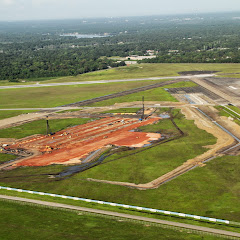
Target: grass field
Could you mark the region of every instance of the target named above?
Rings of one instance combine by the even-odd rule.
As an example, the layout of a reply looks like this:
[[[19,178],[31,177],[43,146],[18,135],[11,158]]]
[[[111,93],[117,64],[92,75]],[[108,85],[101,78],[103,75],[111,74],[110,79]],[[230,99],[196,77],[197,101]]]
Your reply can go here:
[[[87,181],[87,177],[100,178],[114,180],[125,180],[133,182],[145,182],[154,179],[169,170],[173,169],[176,165],[205,151],[202,146],[215,143],[215,139],[204,131],[197,128],[192,121],[187,121],[181,118],[176,120],[177,124],[188,135],[181,139],[161,146],[157,149],[153,149],[142,153],[136,157],[127,158],[107,164],[96,167],[82,173],[77,174],[72,177],[59,181],[40,174],[42,173],[53,174],[64,168],[55,166],[40,168],[20,168],[7,172],[0,172],[0,184],[4,186],[9,186],[33,190],[63,194],[71,196],[77,196],[95,199],[155,208],[188,213],[211,217],[240,221],[240,200],[239,195],[240,183],[240,156],[233,157],[233,156],[224,157],[213,160],[204,167],[195,169],[163,185],[157,189],[142,191],[125,187]],[[161,128],[169,128],[166,122],[166,126]]]
[[[240,108],[236,107],[237,106],[232,106],[228,105],[227,107],[231,109],[239,114],[240,114]]]
[[[176,83],[162,87],[157,88],[144,91],[132,94],[103,101],[99,102],[89,105],[90,106],[107,106],[112,105],[116,103],[129,102],[140,101],[142,100],[142,96],[144,96],[145,100],[146,101],[169,101],[176,102],[177,100],[170,94],[164,89],[169,88],[187,87],[191,87],[196,86],[196,84],[192,82],[188,81],[190,82],[182,82]]]
[[[36,84],[36,82],[40,82],[49,80],[58,79],[57,77],[42,77],[40,78],[33,78],[23,79],[19,79],[19,81],[17,82],[10,82],[7,80],[0,80],[0,86],[13,85],[23,85],[32,84]]]
[[[8,161],[13,160],[17,157],[13,155],[11,155],[0,153],[0,164]]]
[[[178,76],[178,72],[189,71],[220,71],[216,74],[226,73],[224,74],[230,73],[227,75],[218,75],[224,77],[239,77],[233,73],[239,73],[240,64],[217,64],[207,63],[203,64],[195,63],[197,64],[191,63],[178,63],[174,64],[162,63],[156,63],[154,64],[142,64],[116,68],[87,73],[76,76],[71,76],[55,78],[26,79],[24,83],[23,82],[17,83],[10,83],[7,81],[0,81],[0,85],[12,85],[27,84],[31,83],[35,84],[37,81],[46,83],[65,82],[83,81],[100,80],[128,79],[139,78],[159,77]]]
[[[19,111],[13,110],[8,110],[4,111],[0,111],[0,120],[3,119],[12,117],[17,116],[23,114],[34,112],[37,112],[35,111],[27,111],[17,110]]]
[[[79,101],[110,94],[131,89],[160,82],[163,81],[142,81],[138,82],[125,82],[115,83],[101,84],[81,85],[50,87],[18,89],[8,89],[0,90],[0,108],[28,108],[35,107],[33,108],[43,107],[54,107]]]
[[[219,75],[219,77],[230,78],[240,78],[240,74],[231,74],[227,75]]]
[[[235,157],[229,156],[219,158],[208,163],[205,167],[196,169],[181,176],[162,186],[158,189],[143,191],[118,186],[82,181],[78,178],[65,180],[56,184],[50,181],[46,181],[43,177],[31,176],[24,176],[22,169],[17,169],[12,172],[11,179],[2,181],[5,175],[1,174],[1,185],[8,186],[13,186],[33,190],[46,191],[54,193],[63,193],[70,196],[76,196],[115,202],[175,211],[180,212],[196,214],[204,216],[213,217],[235,221],[240,221],[240,201],[239,194],[240,184],[239,186],[240,179],[239,175],[240,167],[240,156]],[[86,203],[63,199],[20,193],[3,190],[0,190],[0,194],[6,194],[60,202],[76,205],[84,206],[103,209],[108,209],[104,205]],[[35,169],[35,174],[57,172],[56,166],[51,166],[52,170],[46,171],[46,167]],[[25,174],[32,175],[34,172],[27,167]],[[113,206],[108,210],[115,210]]]
[[[222,106],[216,106],[215,108],[219,111],[219,115],[222,116],[230,117],[234,119],[234,122],[240,125],[240,121],[238,120],[240,117],[240,116],[236,114],[228,109]],[[231,106],[227,106],[236,112],[238,113],[240,111],[237,107]]]
[[[134,65],[126,67],[122,67],[105,70],[78,75],[77,77],[63,77],[51,80],[46,80],[45,82],[58,82],[79,81],[102,80],[122,79],[141,78],[157,77],[174,76],[179,76],[178,72],[187,71],[219,71],[219,73],[239,73],[240,64],[199,64],[200,63],[194,64],[165,64],[158,63],[154,64],[146,64]]]
[[[211,240],[217,239],[217,237],[209,236],[202,236],[190,233],[174,230],[167,229],[155,226],[151,226],[147,223],[143,224],[107,218],[100,216],[87,215],[76,212],[71,212],[55,209],[45,208],[38,206],[25,205],[14,202],[5,201],[1,201],[0,208],[0,223],[1,227],[0,232],[0,238],[5,240],[20,239],[28,240],[37,239],[39,240],[44,239],[55,240],[75,239],[73,240],[82,239],[107,239],[126,240],[140,239],[175,240],[183,240],[187,239],[196,240],[200,239]]]
[[[46,121],[44,120],[38,120],[40,121],[36,121],[29,123],[24,124],[16,127],[4,129],[0,129],[0,138],[14,138],[18,139],[26,137],[31,135],[38,134],[46,134]],[[52,132],[56,132],[71,126],[83,124],[87,122],[92,119],[87,118],[79,119],[80,118],[77,118],[73,119],[67,119],[49,120],[49,124],[52,131]]]

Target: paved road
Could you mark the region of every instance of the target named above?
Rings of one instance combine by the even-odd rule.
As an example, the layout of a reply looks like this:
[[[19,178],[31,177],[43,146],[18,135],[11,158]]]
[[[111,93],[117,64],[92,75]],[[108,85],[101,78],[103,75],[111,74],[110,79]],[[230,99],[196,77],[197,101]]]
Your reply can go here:
[[[139,81],[154,80],[176,79],[191,79],[192,77],[199,78],[203,78],[216,76],[213,74],[201,74],[199,75],[180,76],[164,77],[159,77],[145,78],[127,79],[109,80],[88,81],[74,82],[53,83],[34,84],[26,85],[16,85],[4,86],[0,86],[0,89],[4,89],[23,88],[42,87],[59,86],[75,85],[90,84],[102,83],[102,84],[106,83],[123,82]]]
[[[9,196],[4,195],[0,195],[0,198],[10,200],[23,202],[36,204],[51,207],[68,209],[86,212],[99,214],[101,215],[105,215],[119,217],[123,218],[136,220],[153,223],[157,223],[161,224],[166,225],[188,229],[198,231],[219,235],[235,237],[240,239],[240,233],[233,232],[222,230],[204,227],[187,224],[169,221],[162,220],[151,218],[144,217],[131,215],[129,214],[118,213],[118,212],[107,211],[76,206],[57,203],[38,200],[24,198]]]

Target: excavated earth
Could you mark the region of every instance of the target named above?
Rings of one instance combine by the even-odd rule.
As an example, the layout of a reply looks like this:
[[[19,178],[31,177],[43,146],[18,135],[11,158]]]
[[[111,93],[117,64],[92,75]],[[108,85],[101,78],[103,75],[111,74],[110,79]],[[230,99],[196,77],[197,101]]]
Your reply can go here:
[[[45,136],[41,135],[29,137],[29,138],[20,140],[6,148],[11,149],[24,149],[29,151],[36,152],[33,156],[20,160],[12,164],[12,167],[27,166],[44,166],[52,164],[72,164],[81,163],[83,159],[84,159],[95,152],[110,145],[133,147],[141,147],[151,142],[161,138],[161,134],[138,132],[129,131],[145,125],[152,124],[160,120],[162,118],[152,118],[142,121],[132,118],[109,117],[94,121],[93,121],[83,125],[80,125],[58,132],[51,136]]]

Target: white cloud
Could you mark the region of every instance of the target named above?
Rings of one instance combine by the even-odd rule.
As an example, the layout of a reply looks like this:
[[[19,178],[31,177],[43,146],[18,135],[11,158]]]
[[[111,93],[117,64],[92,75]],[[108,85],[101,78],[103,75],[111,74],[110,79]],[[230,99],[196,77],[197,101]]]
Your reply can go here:
[[[235,10],[234,11],[240,10],[240,0],[230,0],[226,1],[212,0],[167,0],[93,0],[0,0],[0,21],[3,20],[40,19],[63,19],[72,18],[95,17],[118,16],[144,15],[177,13],[198,12],[214,12]]]
[[[32,5],[35,6],[39,6],[47,4],[49,5],[54,4],[58,4],[64,2],[68,2],[64,0],[31,0]]]
[[[0,0],[0,4],[7,5],[7,6],[15,4],[15,0]]]

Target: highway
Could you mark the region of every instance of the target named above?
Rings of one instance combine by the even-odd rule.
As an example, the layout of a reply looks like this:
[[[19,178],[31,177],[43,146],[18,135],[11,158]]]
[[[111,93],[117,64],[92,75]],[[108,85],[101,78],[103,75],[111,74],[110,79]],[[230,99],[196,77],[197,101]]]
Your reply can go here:
[[[0,198],[6,200],[22,202],[44,206],[73,210],[85,212],[96,214],[111,216],[116,217],[123,218],[140,221],[152,223],[158,223],[156,224],[166,225],[174,227],[187,229],[192,230],[199,232],[209,233],[211,234],[236,238],[236,239],[240,238],[240,233],[228,231],[217,229],[198,226],[188,224],[162,220],[158,219],[144,217],[121,213],[110,211],[101,210],[82,207],[75,206],[71,205],[57,203],[38,200],[24,198],[11,196],[1,195],[0,194]]]
[[[0,89],[7,89],[26,88],[47,87],[60,86],[80,85],[89,84],[102,84],[106,83],[125,82],[137,81],[156,80],[175,79],[191,79],[192,77],[199,78],[213,77],[216,75],[212,74],[201,74],[199,75],[192,75],[184,76],[156,77],[144,78],[126,79],[108,80],[88,81],[79,81],[73,82],[53,83],[46,83],[23,85],[14,85],[4,86],[0,86]]]

